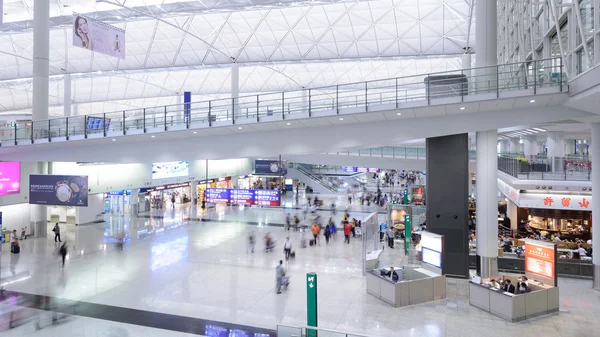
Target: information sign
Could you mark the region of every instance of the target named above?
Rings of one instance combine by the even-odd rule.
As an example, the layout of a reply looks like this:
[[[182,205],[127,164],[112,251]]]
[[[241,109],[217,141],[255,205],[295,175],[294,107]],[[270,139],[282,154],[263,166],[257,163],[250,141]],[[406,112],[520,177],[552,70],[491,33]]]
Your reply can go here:
[[[546,283],[550,283],[554,286],[556,286],[557,277],[555,265],[556,265],[556,246],[552,243],[547,244],[540,242],[539,243],[532,240],[525,240],[525,270],[526,274],[532,274],[540,280]]]
[[[317,273],[306,273],[307,305],[307,326],[318,327],[317,299]],[[307,337],[317,337],[317,331],[313,330],[307,329]]]
[[[214,203],[227,203],[243,205],[280,206],[280,190],[262,190],[240,189],[212,188],[209,188],[206,190],[207,196],[207,201]]]

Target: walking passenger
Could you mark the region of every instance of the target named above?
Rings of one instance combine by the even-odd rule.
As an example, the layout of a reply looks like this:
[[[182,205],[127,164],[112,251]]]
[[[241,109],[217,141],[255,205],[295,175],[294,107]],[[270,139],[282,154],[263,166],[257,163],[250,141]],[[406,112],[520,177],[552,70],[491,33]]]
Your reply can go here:
[[[351,227],[349,223],[347,222],[345,222],[344,225],[344,230],[345,242],[349,244],[350,242]]]
[[[285,257],[286,261],[289,260],[291,254],[292,246],[291,242],[289,237],[287,237],[285,242],[284,243],[284,249]]]
[[[56,223],[52,231],[55,233],[55,239],[54,237],[55,242],[63,242],[61,241],[60,232],[60,228],[58,223]]]
[[[312,231],[314,239],[315,246],[317,245],[318,241],[318,237],[320,233],[321,229],[320,226],[315,223],[312,227]]]
[[[62,259],[62,267],[64,268],[67,252],[66,242],[60,247],[59,254],[61,255]]]
[[[281,289],[283,276],[285,275],[285,271],[282,265],[283,263],[282,259],[281,261],[280,259],[279,264],[276,268],[276,292],[277,294],[281,294]]]
[[[326,228],[325,229],[325,233],[324,233],[327,245],[329,242],[329,241],[331,234],[331,228],[330,224],[327,224]]]

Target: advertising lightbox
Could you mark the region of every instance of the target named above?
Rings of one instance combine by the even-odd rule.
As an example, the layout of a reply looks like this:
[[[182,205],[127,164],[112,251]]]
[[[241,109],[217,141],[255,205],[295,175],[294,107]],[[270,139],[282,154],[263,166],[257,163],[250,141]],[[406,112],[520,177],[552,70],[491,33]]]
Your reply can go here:
[[[88,206],[88,176],[82,176],[46,175],[30,175],[29,198],[29,204],[53,205],[68,206]]]
[[[255,174],[276,175],[287,175],[287,162],[283,161],[279,162],[278,160],[273,161],[267,160],[255,160]]]
[[[152,163],[152,179],[154,180],[159,179],[189,176],[189,161],[179,161],[175,162],[170,162]]]
[[[557,282],[556,263],[556,258],[557,254],[556,247],[553,243],[546,243],[527,239],[525,242],[525,250],[524,254],[525,260],[525,272],[528,278],[535,279],[551,285],[556,286]]]
[[[16,194],[20,193],[20,162],[0,162],[0,195]]]

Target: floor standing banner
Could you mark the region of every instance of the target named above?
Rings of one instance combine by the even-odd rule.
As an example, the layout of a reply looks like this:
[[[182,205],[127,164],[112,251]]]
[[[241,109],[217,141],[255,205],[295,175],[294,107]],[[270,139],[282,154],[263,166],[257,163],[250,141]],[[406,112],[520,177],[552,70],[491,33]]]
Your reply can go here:
[[[125,30],[118,28],[74,12],[73,17],[73,45],[79,47],[123,59],[125,59]]]

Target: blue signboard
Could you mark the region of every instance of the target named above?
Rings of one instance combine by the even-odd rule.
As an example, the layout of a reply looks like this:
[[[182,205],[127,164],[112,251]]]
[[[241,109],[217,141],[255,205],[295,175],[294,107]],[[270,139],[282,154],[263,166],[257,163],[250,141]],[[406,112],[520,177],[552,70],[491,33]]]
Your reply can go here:
[[[0,212],[0,225],[2,225],[2,212]]]
[[[184,92],[184,120],[185,122],[189,122],[190,121],[191,113],[191,92]]]
[[[262,190],[240,189],[210,188],[207,188],[206,193],[208,202],[219,203],[244,204],[249,205],[278,206],[280,205],[280,200],[281,196],[279,190]]]
[[[73,206],[88,206],[88,176],[82,176],[46,175],[30,175],[29,198],[29,204]]]
[[[364,173],[369,172],[371,173],[380,172],[380,169],[378,168],[358,167],[346,166],[342,166],[342,170],[346,172],[353,173]]]

